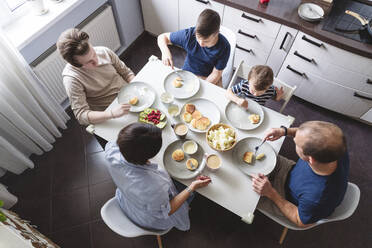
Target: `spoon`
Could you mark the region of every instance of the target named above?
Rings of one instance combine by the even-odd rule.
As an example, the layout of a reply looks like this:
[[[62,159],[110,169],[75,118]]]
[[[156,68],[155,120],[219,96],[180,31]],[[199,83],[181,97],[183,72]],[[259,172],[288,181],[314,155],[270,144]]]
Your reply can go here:
[[[320,18],[324,18],[324,16],[320,14],[310,6],[308,6],[308,8],[310,11],[311,12],[317,15],[318,17],[318,18],[322,19]]]

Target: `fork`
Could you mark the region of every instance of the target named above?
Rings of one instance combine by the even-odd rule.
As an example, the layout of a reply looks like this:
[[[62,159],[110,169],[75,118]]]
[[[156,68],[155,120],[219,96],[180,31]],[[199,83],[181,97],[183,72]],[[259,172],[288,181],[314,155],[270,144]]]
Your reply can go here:
[[[261,143],[261,144],[257,146],[254,148],[255,150],[254,156],[256,156],[256,154],[259,148],[263,145],[266,140],[265,138]]]

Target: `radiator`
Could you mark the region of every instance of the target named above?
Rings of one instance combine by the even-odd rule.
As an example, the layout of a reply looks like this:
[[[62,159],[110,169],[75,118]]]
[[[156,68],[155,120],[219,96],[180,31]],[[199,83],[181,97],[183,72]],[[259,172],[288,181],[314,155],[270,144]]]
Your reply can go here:
[[[62,72],[66,63],[60,55],[55,44],[30,64],[32,68],[52,97],[61,104],[66,100],[67,96],[62,80]],[[104,46],[109,48],[114,51],[118,50],[121,46],[120,41],[111,6],[107,5],[104,5],[96,11],[79,25],[76,27],[88,33],[90,37],[90,42],[95,46]]]

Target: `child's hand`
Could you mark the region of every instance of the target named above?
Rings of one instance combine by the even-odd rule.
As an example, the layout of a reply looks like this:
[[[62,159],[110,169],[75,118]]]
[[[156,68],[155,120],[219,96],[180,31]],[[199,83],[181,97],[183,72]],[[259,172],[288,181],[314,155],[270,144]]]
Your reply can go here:
[[[246,109],[248,108],[248,101],[245,99],[239,99],[238,105]]]
[[[284,94],[284,91],[282,86],[279,90],[278,87],[275,87],[276,93],[276,101],[277,101],[281,100]]]

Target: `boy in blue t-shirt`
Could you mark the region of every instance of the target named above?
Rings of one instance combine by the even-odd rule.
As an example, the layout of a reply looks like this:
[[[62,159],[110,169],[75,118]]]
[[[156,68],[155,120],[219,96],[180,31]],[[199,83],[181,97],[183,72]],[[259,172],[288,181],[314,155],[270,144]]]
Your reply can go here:
[[[162,60],[165,65],[173,67],[173,62],[171,53],[167,45],[173,44],[181,47],[188,52],[182,69],[189,71],[195,74],[199,77],[217,85],[222,86],[222,73],[227,64],[230,53],[230,45],[226,38],[221,34],[219,32],[221,19],[218,13],[210,9],[206,9],[199,15],[196,27],[193,27],[175,32],[169,33],[164,33],[158,36],[158,45],[162,53]]]

